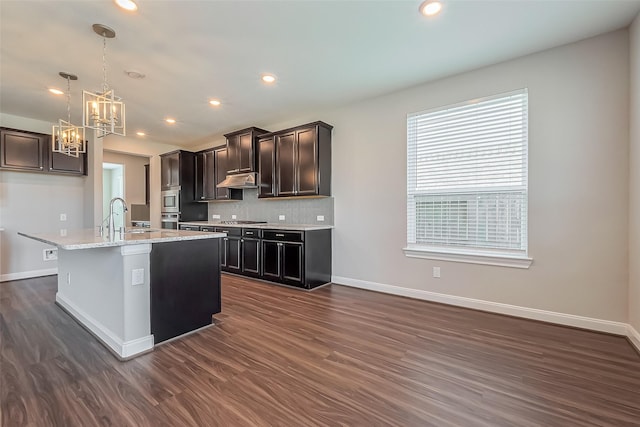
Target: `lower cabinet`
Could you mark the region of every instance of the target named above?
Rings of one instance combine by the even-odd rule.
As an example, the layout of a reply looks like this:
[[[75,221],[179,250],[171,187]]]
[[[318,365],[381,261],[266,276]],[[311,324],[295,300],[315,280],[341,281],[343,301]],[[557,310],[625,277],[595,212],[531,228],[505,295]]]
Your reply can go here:
[[[201,226],[181,224],[179,229],[223,232],[228,235],[220,240],[220,265],[222,271],[257,278],[268,281],[309,289],[331,282],[331,229],[300,231],[231,227]]]

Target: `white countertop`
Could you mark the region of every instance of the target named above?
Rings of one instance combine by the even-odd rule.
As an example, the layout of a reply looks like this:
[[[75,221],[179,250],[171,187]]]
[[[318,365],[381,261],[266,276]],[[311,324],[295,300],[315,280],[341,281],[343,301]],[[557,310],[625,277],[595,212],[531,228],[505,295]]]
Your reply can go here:
[[[308,231],[328,229],[333,229],[333,225],[321,225],[299,224],[262,223],[254,224],[225,224],[218,221],[185,221],[178,224],[205,226],[227,227],[246,228],[269,229],[283,230],[302,231]]]
[[[180,241],[216,238],[226,237],[226,233],[216,233],[195,231],[173,230],[156,230],[137,233],[125,233],[122,235],[116,233],[114,240],[110,240],[106,232],[104,236],[100,236],[96,229],[83,229],[81,230],[69,230],[66,236],[61,236],[57,234],[35,234],[18,232],[19,235],[52,245],[62,249],[71,250],[130,245]],[[150,230],[143,228],[130,228],[130,230],[140,231],[141,230]]]

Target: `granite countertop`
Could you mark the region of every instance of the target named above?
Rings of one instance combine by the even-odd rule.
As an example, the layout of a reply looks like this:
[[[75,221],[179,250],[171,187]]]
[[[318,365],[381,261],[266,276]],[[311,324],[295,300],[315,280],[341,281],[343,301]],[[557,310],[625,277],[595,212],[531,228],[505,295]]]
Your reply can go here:
[[[96,229],[69,230],[66,236],[51,233],[47,234],[37,234],[18,232],[19,235],[52,245],[62,249],[70,250],[87,249],[106,247],[179,241],[216,238],[226,237],[226,233],[217,233],[193,231],[139,228],[132,227],[127,230],[134,231],[122,234],[116,233],[114,239],[110,240],[106,232],[102,237]]]
[[[265,223],[251,224],[225,224],[218,221],[185,221],[178,224],[205,226],[228,227],[247,228],[268,229],[302,231],[308,231],[328,229],[332,229],[335,227],[331,225],[318,225],[296,224]]]

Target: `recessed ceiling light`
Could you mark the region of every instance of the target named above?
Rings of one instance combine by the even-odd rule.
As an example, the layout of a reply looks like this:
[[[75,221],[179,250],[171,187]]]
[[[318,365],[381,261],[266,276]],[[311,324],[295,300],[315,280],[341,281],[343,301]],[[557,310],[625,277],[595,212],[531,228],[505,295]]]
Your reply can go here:
[[[442,4],[440,1],[432,0],[426,0],[421,4],[419,9],[422,14],[426,16],[433,16],[438,14],[442,9]]]
[[[276,81],[276,77],[274,75],[270,74],[263,74],[261,77],[262,81],[268,84],[271,84],[275,82]]]
[[[138,7],[135,1],[131,0],[115,0],[115,2],[119,7],[128,11],[135,11],[139,8]]]
[[[127,76],[133,79],[143,79],[146,77],[145,74],[142,73],[136,70],[126,70],[124,71]]]
[[[172,118],[166,118],[165,121],[166,123],[171,124],[175,124],[176,122],[176,120]]]
[[[48,91],[53,94],[56,95],[60,95],[64,94],[64,92],[56,88],[49,88]]]
[[[146,135],[146,133],[141,131],[136,132],[136,135],[141,136],[141,137]]]
[[[208,102],[213,106],[219,106],[221,105],[221,101],[220,101],[216,99],[212,99]]]

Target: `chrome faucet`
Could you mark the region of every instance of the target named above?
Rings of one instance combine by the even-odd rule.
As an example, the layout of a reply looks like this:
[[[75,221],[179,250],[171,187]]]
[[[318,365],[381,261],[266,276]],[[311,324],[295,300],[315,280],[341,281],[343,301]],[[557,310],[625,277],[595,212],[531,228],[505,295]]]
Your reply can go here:
[[[109,238],[112,239],[115,237],[114,209],[114,203],[117,201],[121,201],[123,208],[123,216],[128,210],[127,204],[126,204],[125,200],[119,197],[116,197],[110,200],[110,210],[108,227],[109,233]],[[123,218],[123,225],[121,230],[121,234],[125,232],[125,222]]]

